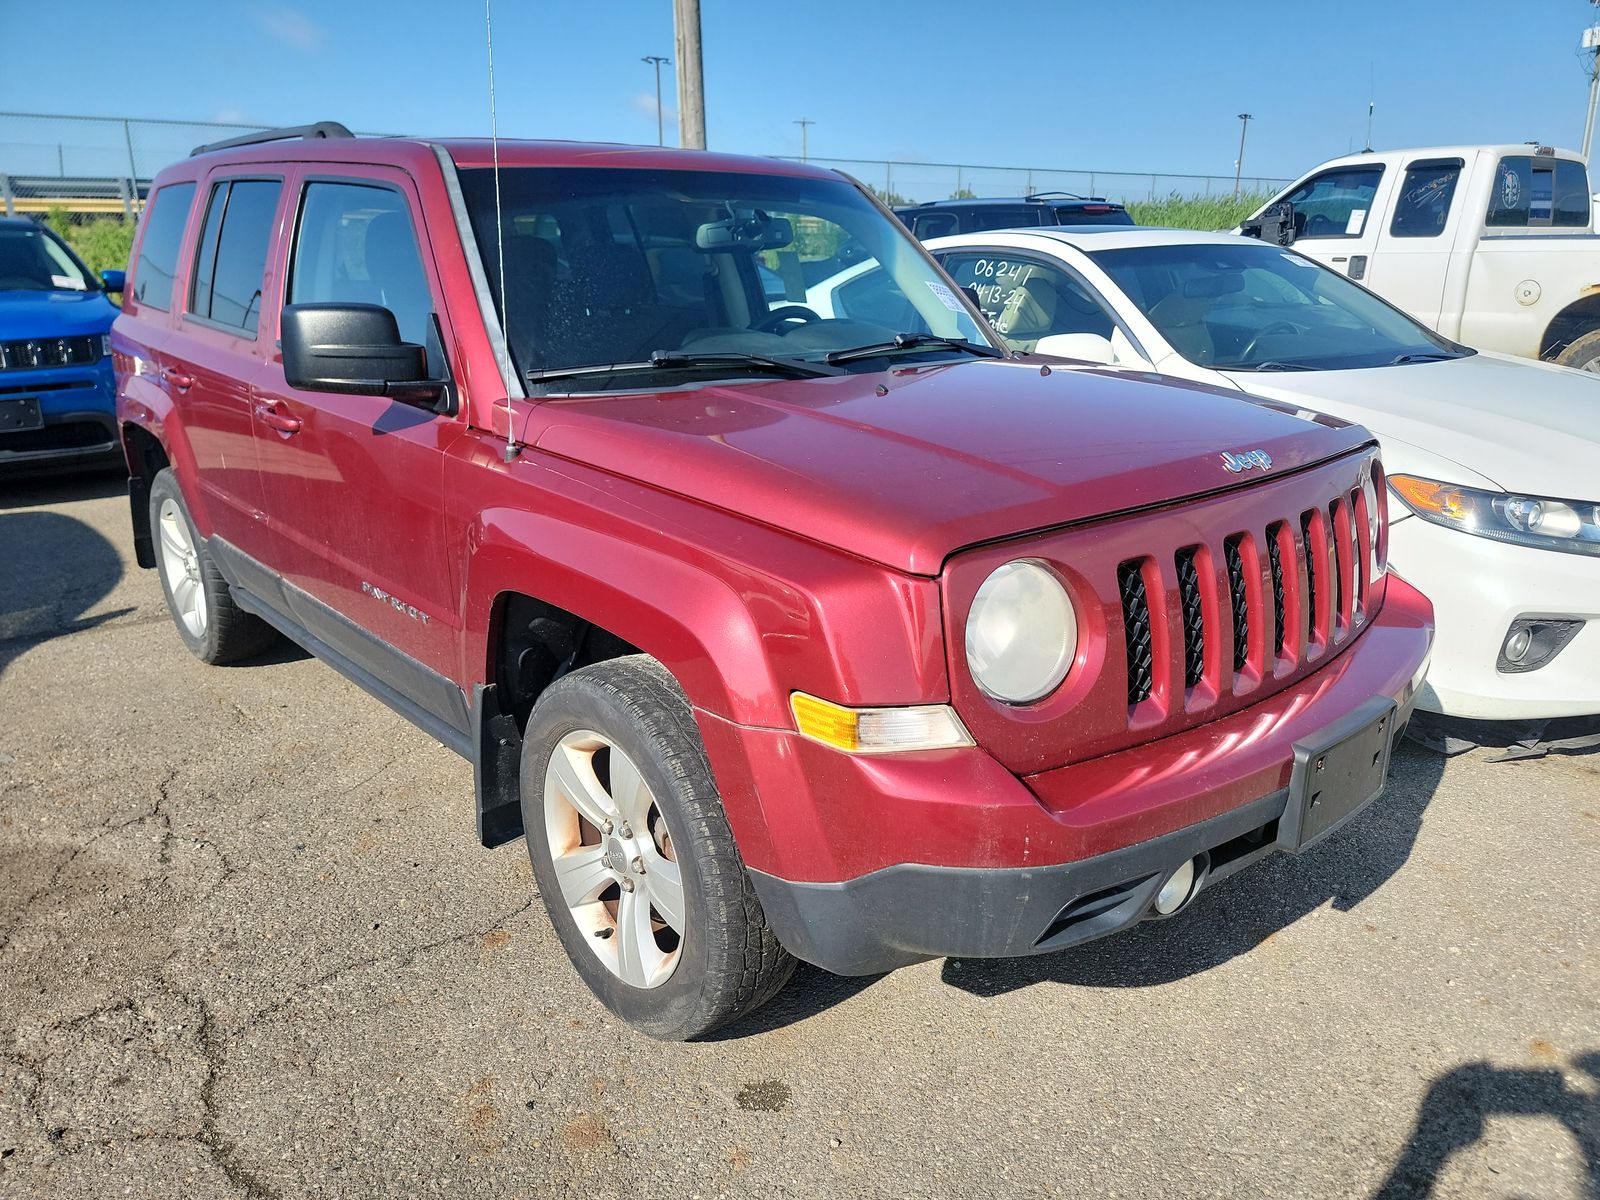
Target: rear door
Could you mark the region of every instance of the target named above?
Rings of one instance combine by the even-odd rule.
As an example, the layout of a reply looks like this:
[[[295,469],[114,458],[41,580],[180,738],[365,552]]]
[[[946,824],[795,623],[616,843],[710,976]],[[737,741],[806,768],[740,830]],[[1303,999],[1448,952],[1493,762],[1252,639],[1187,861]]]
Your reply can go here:
[[[198,502],[209,531],[256,558],[268,555],[257,451],[253,436],[251,381],[263,364],[262,305],[269,255],[279,228],[283,177],[234,170],[233,174],[218,173],[206,181],[205,213],[193,251],[182,315],[165,353],[164,378],[180,411],[197,467]]]
[[[1466,223],[1461,185],[1465,164],[1461,157],[1418,158],[1403,165],[1388,219],[1377,233],[1376,250],[1365,283],[1430,328],[1444,332],[1440,324],[1446,280],[1454,253],[1470,253],[1470,244],[1462,248],[1461,230]]]
[[[443,679],[457,668],[457,566],[445,551],[442,482],[443,448],[466,431],[463,422],[429,404],[290,388],[284,377],[280,352],[271,355],[254,394],[261,430],[263,490],[295,619],[346,658],[452,723],[465,714]],[[377,303],[394,313],[403,340],[427,345],[433,377],[448,374],[449,327],[413,182],[399,169],[342,165],[326,172],[307,171],[295,181],[291,206],[294,224],[283,282],[283,302]],[[276,336],[277,308],[270,322]]]

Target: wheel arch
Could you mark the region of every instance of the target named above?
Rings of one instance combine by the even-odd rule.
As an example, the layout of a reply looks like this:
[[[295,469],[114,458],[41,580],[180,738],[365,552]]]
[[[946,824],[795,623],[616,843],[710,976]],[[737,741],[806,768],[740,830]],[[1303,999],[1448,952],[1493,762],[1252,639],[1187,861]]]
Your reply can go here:
[[[484,512],[474,538],[477,548],[468,563],[463,610],[466,628],[486,630],[479,658],[464,665],[479,682],[474,687],[474,767],[478,832],[483,845],[497,845],[522,835],[518,783],[522,730],[537,696],[566,673],[609,659],[642,652],[659,662],[684,691],[694,709],[741,722],[775,724],[785,697],[778,696],[758,624],[743,596],[725,578],[655,547],[523,512]],[[729,820],[742,846],[767,841],[753,798],[723,796]],[[748,778],[746,766],[712,762],[718,779]]]
[[[1554,359],[1573,341],[1587,333],[1600,329],[1600,287],[1586,289],[1586,294],[1570,303],[1552,318],[1541,337],[1539,359],[1547,361]]]

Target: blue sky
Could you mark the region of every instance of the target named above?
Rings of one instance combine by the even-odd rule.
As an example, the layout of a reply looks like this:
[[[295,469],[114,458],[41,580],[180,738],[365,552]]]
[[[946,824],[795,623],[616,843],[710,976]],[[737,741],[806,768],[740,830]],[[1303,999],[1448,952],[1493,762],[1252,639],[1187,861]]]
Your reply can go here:
[[[1539,139],[1577,147],[1588,86],[1576,51],[1583,27],[1600,16],[1587,0],[1360,0],[1281,6],[1208,0],[1010,0],[994,5],[938,0],[886,3],[869,0],[702,0],[709,142],[714,150],[797,155],[800,117],[809,117],[812,156],[915,159],[1029,166],[1231,174],[1242,111],[1252,112],[1245,172],[1287,176],[1364,142],[1370,77],[1377,101],[1374,140],[1378,146]],[[482,4],[472,0],[346,0],[340,3],[71,1],[68,25],[47,20],[38,0],[0,0],[0,109],[288,123],[336,118],[357,129],[480,135],[488,129]],[[640,56],[673,53],[671,0],[499,0],[494,16],[501,135],[654,142],[653,75]],[[669,145],[675,136],[671,68],[664,69]],[[62,53],[73,31],[90,31],[89,47]]]

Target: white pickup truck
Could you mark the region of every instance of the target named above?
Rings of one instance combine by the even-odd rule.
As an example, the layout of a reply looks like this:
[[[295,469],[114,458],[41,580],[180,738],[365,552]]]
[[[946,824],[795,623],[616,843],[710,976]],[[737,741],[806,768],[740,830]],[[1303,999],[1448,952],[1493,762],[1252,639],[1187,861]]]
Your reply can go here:
[[[1286,245],[1359,281],[1443,335],[1472,346],[1600,372],[1600,235],[1596,235],[1587,168],[1577,153],[1531,144],[1440,147],[1354,154],[1322,164],[1278,195],[1238,230]]]

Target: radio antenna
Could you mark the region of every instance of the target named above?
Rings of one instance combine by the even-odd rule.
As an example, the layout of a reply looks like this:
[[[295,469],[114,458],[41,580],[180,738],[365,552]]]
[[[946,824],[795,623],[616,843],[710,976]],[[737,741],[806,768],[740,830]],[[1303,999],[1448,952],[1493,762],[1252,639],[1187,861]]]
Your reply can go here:
[[[504,250],[504,232],[502,211],[492,41],[492,0],[485,0],[486,42],[488,61],[488,86],[491,120],[491,138],[495,200],[497,261],[500,290],[500,321],[505,340],[505,358],[502,364],[503,380],[506,392],[506,434],[505,461],[508,465],[515,459],[514,412],[511,401],[509,330],[507,319],[508,288],[505,273]]]

